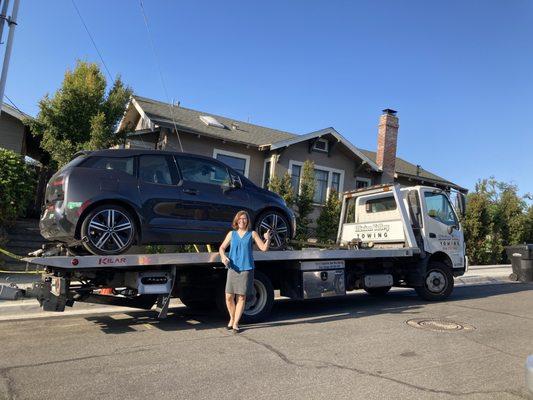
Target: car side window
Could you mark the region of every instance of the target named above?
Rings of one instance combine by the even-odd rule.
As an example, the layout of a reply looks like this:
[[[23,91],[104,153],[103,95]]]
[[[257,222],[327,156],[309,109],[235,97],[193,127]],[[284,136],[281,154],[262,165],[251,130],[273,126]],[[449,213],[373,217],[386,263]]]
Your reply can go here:
[[[230,185],[230,176],[227,169],[217,163],[202,159],[197,159],[185,157],[178,157],[177,160],[183,180],[185,181],[209,184],[220,186],[226,186]]]
[[[79,166],[86,168],[101,169],[124,172],[130,175],[134,175],[134,161],[133,157],[109,157],[93,156],[95,157],[90,157]]]
[[[162,155],[141,155],[139,158],[139,178],[143,181],[149,183],[168,185],[174,184],[172,172],[169,157]]]

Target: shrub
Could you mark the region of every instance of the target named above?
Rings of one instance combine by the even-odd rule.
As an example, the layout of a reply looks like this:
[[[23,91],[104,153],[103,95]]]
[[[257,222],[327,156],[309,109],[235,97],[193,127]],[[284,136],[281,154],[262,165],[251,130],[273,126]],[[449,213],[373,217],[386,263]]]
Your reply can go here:
[[[331,190],[328,198],[317,220],[317,230],[316,228],[317,237],[322,243],[329,244],[336,242],[336,236],[338,231],[341,208],[341,201],[338,194],[335,190]]]
[[[23,216],[28,205],[34,196],[35,184],[34,172],[24,161],[23,157],[12,151],[0,148],[0,184],[0,226],[9,226],[13,224],[17,217]]]

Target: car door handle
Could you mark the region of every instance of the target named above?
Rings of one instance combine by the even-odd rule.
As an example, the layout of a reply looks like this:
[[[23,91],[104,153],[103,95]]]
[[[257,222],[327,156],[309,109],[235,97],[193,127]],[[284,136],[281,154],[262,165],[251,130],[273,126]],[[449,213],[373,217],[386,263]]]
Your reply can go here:
[[[429,237],[432,238],[436,238],[436,234],[434,233],[429,233]]]
[[[183,189],[183,192],[187,194],[194,195],[196,195],[200,192],[196,189]]]

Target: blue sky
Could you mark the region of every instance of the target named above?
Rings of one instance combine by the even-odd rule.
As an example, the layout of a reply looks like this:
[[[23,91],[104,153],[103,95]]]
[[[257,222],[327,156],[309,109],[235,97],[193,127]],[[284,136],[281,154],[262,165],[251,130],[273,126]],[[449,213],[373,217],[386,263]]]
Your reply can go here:
[[[143,0],[170,98],[181,101],[183,106],[296,133],[304,133],[332,126],[360,148],[375,150],[378,118],[383,108],[397,109],[400,120],[398,156],[472,190],[477,179],[494,175],[497,179],[517,183],[522,193],[533,192],[533,79],[533,2],[525,0],[434,1],[325,1],[303,0],[239,1],[171,1]],[[66,69],[74,66],[77,59],[99,62],[99,58],[70,0],[20,0],[21,4],[6,92],[19,108],[34,116],[38,111],[38,100],[59,87]],[[89,1],[75,0],[111,73],[117,74],[140,95],[166,101],[144,24],[138,0]]]

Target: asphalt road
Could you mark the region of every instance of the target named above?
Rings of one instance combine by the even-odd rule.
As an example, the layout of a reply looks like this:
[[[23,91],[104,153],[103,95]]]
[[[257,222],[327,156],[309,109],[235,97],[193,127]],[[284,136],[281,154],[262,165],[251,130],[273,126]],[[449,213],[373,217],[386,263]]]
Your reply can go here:
[[[483,286],[457,286],[449,301],[438,303],[424,303],[410,290],[396,290],[380,300],[361,293],[339,299],[303,302],[277,301],[270,321],[250,326],[238,336],[224,330],[225,320],[216,315],[195,313],[182,306],[173,308],[169,319],[161,321],[153,320],[154,312],[137,311],[125,313],[75,315],[60,314],[56,317],[0,322],[0,399],[92,399],[96,398],[227,399],[357,399],[421,399],[504,399],[529,398],[524,383],[524,366],[527,355],[533,353],[533,284],[495,284]],[[465,324],[468,329],[441,332],[418,329],[406,324],[409,319],[446,319]]]

